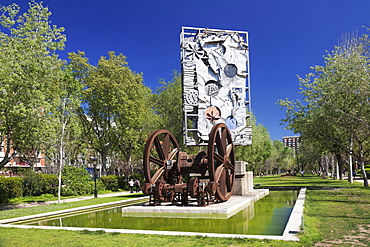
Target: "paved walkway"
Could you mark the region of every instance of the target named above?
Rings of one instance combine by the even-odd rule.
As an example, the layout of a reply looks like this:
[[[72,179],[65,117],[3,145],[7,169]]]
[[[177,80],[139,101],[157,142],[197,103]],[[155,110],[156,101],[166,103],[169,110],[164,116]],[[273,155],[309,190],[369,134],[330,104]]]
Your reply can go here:
[[[0,206],[0,211],[5,210],[14,209],[31,207],[43,205],[57,204],[58,202],[59,201],[48,201],[44,202],[34,202],[30,203],[18,204],[10,205]],[[86,200],[94,198],[93,194],[92,196],[83,196],[71,198],[63,199],[60,202],[62,203],[66,203],[79,201]],[[117,196],[121,196],[130,194],[130,192],[129,191],[126,191],[122,192],[117,192],[104,194],[100,195],[98,193],[98,198],[110,197]]]
[[[364,183],[364,182],[363,178],[359,177],[356,177],[352,180],[355,182],[357,182]],[[348,182],[348,178],[349,177],[345,176],[344,175],[343,180],[347,180]]]

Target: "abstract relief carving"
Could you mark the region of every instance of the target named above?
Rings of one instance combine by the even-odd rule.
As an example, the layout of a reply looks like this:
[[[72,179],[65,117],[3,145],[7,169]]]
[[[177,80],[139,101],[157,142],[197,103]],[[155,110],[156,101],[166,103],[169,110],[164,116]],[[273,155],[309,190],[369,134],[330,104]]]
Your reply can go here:
[[[218,123],[225,123],[230,130],[233,139],[234,145],[251,145],[251,127],[249,121],[250,104],[249,79],[249,64],[248,33],[240,31],[232,31],[212,29],[183,27],[180,36],[181,58],[183,81],[183,101],[185,140],[185,145],[202,145],[208,142],[208,135],[213,126]]]

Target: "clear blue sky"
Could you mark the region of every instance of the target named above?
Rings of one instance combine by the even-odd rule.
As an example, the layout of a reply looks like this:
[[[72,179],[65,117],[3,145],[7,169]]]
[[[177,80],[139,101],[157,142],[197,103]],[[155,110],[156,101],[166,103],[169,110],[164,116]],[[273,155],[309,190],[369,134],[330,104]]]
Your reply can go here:
[[[279,124],[286,114],[276,104],[277,100],[286,98],[295,99],[299,97],[297,75],[303,76],[310,72],[310,66],[323,63],[323,56],[337,44],[345,32],[364,31],[362,26],[370,21],[370,0],[214,0],[210,1],[200,0],[139,0],[135,1],[123,0],[43,0],[44,5],[48,7],[53,14],[51,18],[52,24],[65,27],[68,41],[61,58],[66,58],[66,53],[80,50],[85,52],[91,63],[96,64],[100,56],[106,56],[108,51],[125,54],[132,70],[143,73],[145,84],[154,90],[159,86],[159,78],[170,80],[173,69],[180,71],[179,33],[182,26],[249,31],[250,57],[251,98],[252,109],[259,123],[267,127],[272,139],[279,139],[292,133]],[[7,5],[14,2],[20,5],[25,12],[28,0],[0,0],[0,4]]]

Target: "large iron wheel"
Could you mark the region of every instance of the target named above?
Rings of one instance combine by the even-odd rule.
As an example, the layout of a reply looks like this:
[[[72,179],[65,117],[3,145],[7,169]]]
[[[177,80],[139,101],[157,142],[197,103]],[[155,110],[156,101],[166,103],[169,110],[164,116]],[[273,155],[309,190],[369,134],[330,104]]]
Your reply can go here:
[[[153,132],[148,138],[145,146],[143,159],[144,173],[145,179],[147,183],[154,184],[159,180],[164,180],[169,183],[177,182],[172,180],[177,180],[174,177],[175,174],[169,173],[168,171],[173,165],[177,165],[180,150],[179,145],[176,139],[172,133],[164,129],[160,129]]]
[[[231,197],[233,189],[233,185],[235,177],[235,164],[234,149],[230,132],[226,125],[222,123],[214,125],[210,133],[209,141],[208,146],[208,165],[210,180],[216,182],[217,187],[216,192],[216,198],[221,201],[227,201]]]

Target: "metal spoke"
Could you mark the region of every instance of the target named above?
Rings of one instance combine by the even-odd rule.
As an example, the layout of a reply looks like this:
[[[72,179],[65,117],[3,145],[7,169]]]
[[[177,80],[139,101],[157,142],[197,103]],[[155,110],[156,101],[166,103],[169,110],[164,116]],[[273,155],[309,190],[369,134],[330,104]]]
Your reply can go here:
[[[226,148],[226,156],[229,157],[230,157],[233,147],[233,144],[228,144]]]
[[[151,181],[152,185],[154,183],[163,175],[164,171],[164,166],[163,166],[159,169],[158,169],[152,177]]]
[[[221,129],[220,131],[217,131],[216,135],[216,139],[215,141],[217,149],[217,152],[222,156],[224,156],[225,152],[224,147],[224,142],[222,138],[222,132],[220,133]]]
[[[175,157],[179,150],[179,148],[175,148],[175,149],[171,151],[171,152],[168,156],[168,160],[171,160]]]
[[[165,156],[165,159],[167,159],[169,150],[169,145],[170,137],[167,133],[164,137],[163,146],[163,152]]]
[[[158,165],[162,166],[164,165],[164,161],[156,157],[150,156],[149,157],[149,161],[150,163],[154,163]]]
[[[163,150],[162,147],[161,143],[158,137],[158,136],[154,138],[154,141],[153,141],[158,155],[161,160],[165,160],[165,155]]]
[[[222,156],[218,153],[214,153],[214,156],[215,160],[222,164],[223,162],[224,164],[224,157]]]
[[[228,173],[230,172],[227,170],[225,170],[226,174],[226,182],[227,190],[229,193],[232,189],[232,181],[233,177],[232,177],[233,175]]]

